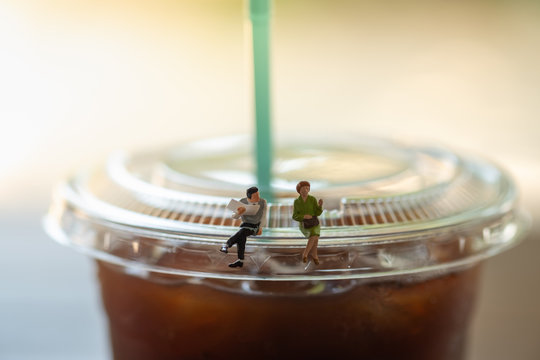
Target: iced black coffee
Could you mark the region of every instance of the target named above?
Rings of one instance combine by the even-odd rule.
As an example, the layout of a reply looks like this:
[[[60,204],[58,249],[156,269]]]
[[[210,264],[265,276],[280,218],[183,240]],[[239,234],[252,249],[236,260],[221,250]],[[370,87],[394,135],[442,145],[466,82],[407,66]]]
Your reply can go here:
[[[466,350],[467,332],[474,306],[482,261],[514,245],[523,229],[523,218],[517,208],[515,186],[504,172],[487,161],[459,155],[437,146],[420,147],[375,140],[346,141],[280,145],[275,162],[274,201],[269,204],[263,234],[248,238],[243,268],[227,267],[237,257],[235,248],[225,254],[218,249],[240,226],[225,207],[230,199],[243,197],[244,189],[254,184],[248,145],[240,138],[225,141],[188,144],[158,152],[112,155],[104,166],[80,173],[58,190],[47,219],[47,227],[57,240],[95,257],[115,359],[285,359],[289,358],[432,359],[463,359]],[[308,178],[311,182],[311,192],[325,201],[318,251],[320,264],[301,261],[306,241],[291,216],[297,181]]]

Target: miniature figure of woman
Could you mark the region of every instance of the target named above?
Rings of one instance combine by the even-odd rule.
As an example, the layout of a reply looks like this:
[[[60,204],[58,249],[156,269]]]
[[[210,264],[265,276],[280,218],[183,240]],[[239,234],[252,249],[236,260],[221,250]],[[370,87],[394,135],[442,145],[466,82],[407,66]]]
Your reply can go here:
[[[303,262],[306,263],[310,254],[313,258],[314,263],[318,265],[319,261],[317,253],[317,249],[320,232],[320,224],[317,218],[323,211],[322,207],[323,203],[322,198],[317,202],[316,198],[310,195],[309,196],[310,187],[310,183],[306,181],[301,181],[296,185],[296,190],[300,195],[294,202],[293,215],[293,219],[299,222],[299,226],[300,230],[308,240],[307,245],[303,253]]]

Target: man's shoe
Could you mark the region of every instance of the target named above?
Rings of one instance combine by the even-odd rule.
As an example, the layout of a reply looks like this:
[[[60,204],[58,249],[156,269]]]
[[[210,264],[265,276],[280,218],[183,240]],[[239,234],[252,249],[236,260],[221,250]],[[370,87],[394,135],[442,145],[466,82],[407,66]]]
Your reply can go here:
[[[228,253],[228,247],[227,245],[223,245],[220,250],[222,252],[226,254]]]
[[[228,266],[232,268],[241,267],[243,267],[243,261],[239,259],[237,260],[233,263],[229,264]]]

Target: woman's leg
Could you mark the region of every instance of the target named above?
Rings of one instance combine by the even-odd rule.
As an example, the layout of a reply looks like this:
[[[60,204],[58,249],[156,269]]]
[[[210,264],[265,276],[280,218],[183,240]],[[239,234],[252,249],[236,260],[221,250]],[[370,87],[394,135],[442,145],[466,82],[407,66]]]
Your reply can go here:
[[[303,261],[306,262],[307,262],[307,258],[313,246],[314,241],[314,237],[312,236],[308,238],[308,242],[305,249],[303,253]]]
[[[317,265],[318,263],[318,255],[317,250],[319,237],[318,235],[314,235],[309,239],[313,239],[312,243],[311,254]]]

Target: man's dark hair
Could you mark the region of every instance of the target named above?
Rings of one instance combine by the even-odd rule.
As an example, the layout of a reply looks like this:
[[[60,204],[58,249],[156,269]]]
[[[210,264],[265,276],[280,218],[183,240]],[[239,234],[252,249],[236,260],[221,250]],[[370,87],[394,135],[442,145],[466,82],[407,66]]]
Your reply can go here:
[[[252,194],[253,194],[259,191],[260,190],[256,187],[250,187],[246,192],[247,198],[251,199]]]

